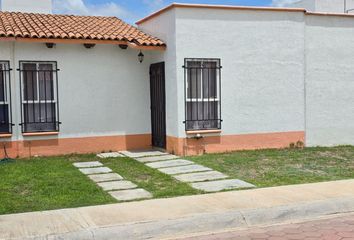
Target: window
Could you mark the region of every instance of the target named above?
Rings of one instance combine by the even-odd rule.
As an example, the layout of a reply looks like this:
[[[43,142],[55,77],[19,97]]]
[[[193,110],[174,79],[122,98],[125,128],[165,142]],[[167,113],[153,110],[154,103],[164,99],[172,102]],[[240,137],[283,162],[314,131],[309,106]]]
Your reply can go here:
[[[185,59],[185,110],[186,108],[185,118],[186,130],[204,130],[221,129],[221,113],[220,100],[221,92],[220,86],[221,70],[220,59]]]
[[[11,72],[9,61],[0,61],[0,134],[5,134],[12,133],[12,127],[13,125],[11,119],[11,91],[10,70]]]
[[[37,132],[44,132],[59,131],[59,120],[58,91],[57,64],[54,62],[20,62],[20,74],[21,78],[20,82],[21,86],[21,97],[22,107],[21,111],[22,115],[22,132],[26,133]]]

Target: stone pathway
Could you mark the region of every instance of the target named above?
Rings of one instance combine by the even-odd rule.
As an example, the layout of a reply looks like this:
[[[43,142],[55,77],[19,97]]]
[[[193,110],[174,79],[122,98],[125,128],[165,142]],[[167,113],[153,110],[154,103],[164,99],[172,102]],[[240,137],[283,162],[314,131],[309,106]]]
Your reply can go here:
[[[103,153],[97,154],[97,157],[105,159],[103,158],[110,158],[123,157],[123,155],[117,152],[110,152],[108,153]]]
[[[182,182],[190,183],[193,188],[207,192],[216,192],[226,190],[246,188],[253,188],[256,186],[238,179],[229,179],[229,176],[204,166],[200,165],[188,160],[180,159],[180,157],[158,151],[153,150],[151,151],[122,151],[120,154],[130,157],[142,163],[151,168],[156,169],[161,172],[169,175]]]
[[[110,168],[106,167],[100,162],[96,161],[97,162],[80,162],[72,164],[79,169],[82,173],[86,175],[99,186],[105,191],[107,191],[111,196],[120,201],[127,201],[152,198],[152,194],[143,189],[139,189],[135,184],[129,181],[124,180],[124,178],[118,174],[113,172]],[[105,155],[102,155],[103,158],[117,156],[119,156],[114,153]]]

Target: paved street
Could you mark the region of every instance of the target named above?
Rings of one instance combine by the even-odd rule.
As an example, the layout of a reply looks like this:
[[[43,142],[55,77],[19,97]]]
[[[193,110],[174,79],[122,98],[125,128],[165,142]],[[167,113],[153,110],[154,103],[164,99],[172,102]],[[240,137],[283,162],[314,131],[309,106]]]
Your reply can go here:
[[[244,230],[203,236],[187,238],[182,240],[252,240],[354,240],[354,214],[328,219],[324,219],[303,223],[284,225],[262,228],[252,228],[252,230]]]

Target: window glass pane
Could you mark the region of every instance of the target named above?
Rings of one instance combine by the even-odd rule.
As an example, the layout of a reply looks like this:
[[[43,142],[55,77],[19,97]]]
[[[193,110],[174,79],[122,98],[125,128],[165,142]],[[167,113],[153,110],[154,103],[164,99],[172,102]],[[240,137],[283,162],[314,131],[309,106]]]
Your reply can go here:
[[[39,79],[39,92],[40,100],[54,100],[54,89],[53,78],[53,74],[52,69],[53,71],[53,65],[51,64],[40,64],[39,67],[39,71],[38,75]]]
[[[24,104],[24,115],[26,132],[45,131],[54,131],[56,128],[55,103],[33,103],[35,104],[29,103],[31,104]]]
[[[23,84],[24,90],[23,88],[24,94],[24,100],[26,101],[37,100],[37,79],[36,64],[30,63],[24,63],[23,66]]]
[[[0,64],[0,101],[5,101],[5,85],[4,87],[5,81],[4,83],[5,79],[5,76],[6,72],[2,70],[5,70],[4,66],[2,65],[4,64]]]
[[[10,132],[9,115],[8,115],[9,113],[8,104],[1,104],[0,107],[0,133],[8,133]]]
[[[187,105],[187,129],[192,129],[196,130],[205,129],[211,129],[218,128],[219,119],[218,112],[218,102],[188,102]]]
[[[198,61],[188,61],[187,64],[187,78],[188,84],[187,91],[187,95],[189,99],[194,98],[201,98],[201,70],[202,62]]]
[[[216,62],[204,62],[203,65],[203,98],[217,98],[217,68],[216,70],[217,65]]]

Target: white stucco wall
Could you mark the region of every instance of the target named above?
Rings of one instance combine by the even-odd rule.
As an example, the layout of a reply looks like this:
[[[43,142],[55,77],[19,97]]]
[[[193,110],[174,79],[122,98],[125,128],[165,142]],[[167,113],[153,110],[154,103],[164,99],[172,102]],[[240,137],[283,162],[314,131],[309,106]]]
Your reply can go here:
[[[354,17],[345,17],[307,16],[306,20],[307,24],[306,31],[306,52],[307,72],[306,76],[307,96],[306,113],[307,125],[306,132],[308,145],[311,146],[323,145],[321,146],[342,145],[349,144],[354,145],[354,61],[353,57],[354,53]]]
[[[53,49],[49,49],[42,43],[7,43],[1,42],[0,47],[1,60],[10,60],[12,69],[19,68],[19,60],[34,61],[56,61],[60,70],[59,77],[60,118],[61,124],[59,138],[98,136],[110,136],[136,134],[150,134],[150,100],[149,77],[150,53],[145,51],[146,59],[141,65],[137,58],[138,51],[131,49],[123,50],[113,45],[97,45],[91,49],[86,49],[82,44],[59,44]],[[14,129],[13,140],[22,139],[20,132],[20,105],[19,74],[15,69],[12,73],[13,92],[13,121],[16,125]],[[50,138],[48,137],[34,137],[33,139]]]
[[[177,111],[179,103],[177,99],[178,94],[177,89],[178,83],[176,77],[177,66],[176,59],[176,21],[175,10],[171,10],[164,13],[140,25],[139,24],[139,28],[144,31],[163,40],[163,41],[167,43],[167,47],[166,51],[162,52],[156,52],[152,54],[151,62],[165,62],[166,92],[166,132],[168,136],[178,136],[178,132],[179,120]]]
[[[220,58],[222,66],[221,90],[222,100],[222,135],[228,135],[298,131],[304,131],[304,16],[302,12],[245,11],[240,10],[204,9],[176,8],[176,32],[178,100],[178,137],[185,137],[184,118],[185,113],[184,106],[184,71],[182,67],[185,58]]]

